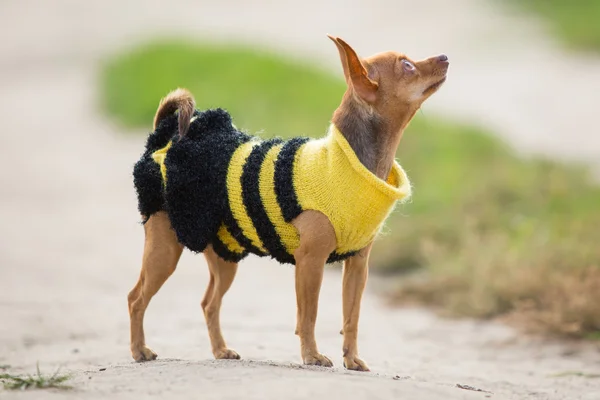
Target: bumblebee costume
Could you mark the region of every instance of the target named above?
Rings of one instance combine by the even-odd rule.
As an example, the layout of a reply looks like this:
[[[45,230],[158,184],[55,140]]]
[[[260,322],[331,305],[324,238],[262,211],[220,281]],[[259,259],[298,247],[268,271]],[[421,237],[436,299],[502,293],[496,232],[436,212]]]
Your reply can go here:
[[[155,212],[166,211],[180,242],[192,251],[202,252],[209,243],[218,255],[228,261],[240,262],[249,252],[262,256],[269,255],[282,263],[294,263],[293,251],[299,246],[299,236],[291,222],[305,210],[316,210],[327,216],[336,232],[337,246],[327,262],[345,259],[366,246],[375,238],[397,201],[408,199],[411,193],[410,183],[403,169],[395,161],[386,182],[380,179],[363,166],[341,132],[332,124],[327,136],[320,139],[295,138],[287,141],[280,139],[261,140],[235,129],[226,110],[195,111],[188,133],[183,137],[177,135],[177,116],[166,117],[148,138],[145,152],[133,169],[140,213],[147,219]]]

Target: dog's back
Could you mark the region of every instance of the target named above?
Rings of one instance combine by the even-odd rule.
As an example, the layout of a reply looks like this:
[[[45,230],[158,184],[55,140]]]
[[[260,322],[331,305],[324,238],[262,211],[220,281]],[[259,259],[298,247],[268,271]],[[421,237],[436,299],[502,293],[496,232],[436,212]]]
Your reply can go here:
[[[202,112],[194,111],[192,121],[184,137],[179,134],[178,116],[172,114],[158,121],[156,130],[148,136],[144,154],[135,165],[133,175],[138,198],[138,208],[145,221],[157,211],[166,211],[181,243],[192,251],[201,252],[212,240],[216,235],[226,208],[226,178],[229,161],[234,151],[242,144],[249,141],[251,137],[235,129],[227,112],[218,108]],[[168,156],[158,163],[155,154],[168,148]]]
[[[181,114],[164,116],[148,139],[145,153],[135,167],[134,179],[138,195],[140,212],[147,218],[159,211],[166,211],[179,242],[195,252],[202,252],[210,243],[218,255],[226,261],[237,262],[250,253],[262,256],[268,255],[283,263],[295,263],[294,253],[299,243],[298,232],[291,222],[306,210],[317,211],[326,216],[334,227],[338,246],[330,255],[328,263],[350,257],[373,240],[396,201],[410,196],[410,184],[402,168],[395,162],[386,181],[380,180],[362,165],[339,130],[333,125],[326,137],[314,141],[303,138],[261,140],[236,130],[227,111],[217,110],[187,112],[185,130],[181,130]]]

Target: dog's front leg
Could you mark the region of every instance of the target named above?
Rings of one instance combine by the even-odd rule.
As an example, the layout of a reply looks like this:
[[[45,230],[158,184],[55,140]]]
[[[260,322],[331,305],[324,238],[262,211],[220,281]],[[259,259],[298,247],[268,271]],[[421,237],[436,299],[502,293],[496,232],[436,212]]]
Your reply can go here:
[[[359,358],[357,341],[359,316],[362,296],[366,284],[368,273],[368,262],[371,246],[371,244],[358,253],[345,261],[343,271],[343,288],[342,292],[343,302],[343,332],[344,337],[343,344],[343,350],[344,366],[348,369],[360,371],[370,371],[366,363]]]
[[[297,323],[296,332],[301,342],[301,355],[304,364],[330,367],[334,365],[329,358],[319,353],[315,337],[315,327],[317,316],[319,295],[325,264],[330,253],[336,248],[335,231],[326,216],[316,211],[305,211],[293,223],[298,231],[300,238],[299,248],[294,252],[296,263],[296,276],[295,280],[297,301]]]
[[[331,360],[318,352],[315,336],[315,327],[317,315],[319,295],[321,286],[326,258],[318,257],[314,256],[309,253],[305,253],[296,255],[296,291],[298,312],[297,333],[299,335],[301,344],[301,353],[304,364],[309,365],[319,365],[329,367],[333,365]]]

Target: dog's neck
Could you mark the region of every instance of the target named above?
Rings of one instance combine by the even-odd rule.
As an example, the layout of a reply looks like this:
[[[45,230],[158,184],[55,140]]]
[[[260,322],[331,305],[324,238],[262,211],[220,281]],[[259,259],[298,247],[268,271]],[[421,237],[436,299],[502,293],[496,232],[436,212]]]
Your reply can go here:
[[[417,110],[403,109],[393,121],[383,118],[356,99],[351,95],[344,95],[341,106],[334,113],[332,122],[344,136],[363,165],[378,177],[383,180],[387,179],[395,158],[396,152],[404,130]]]

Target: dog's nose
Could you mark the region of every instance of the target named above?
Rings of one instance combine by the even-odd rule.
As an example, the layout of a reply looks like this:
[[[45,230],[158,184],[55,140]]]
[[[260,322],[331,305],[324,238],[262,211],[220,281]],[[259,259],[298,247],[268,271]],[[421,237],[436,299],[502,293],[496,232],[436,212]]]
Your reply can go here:
[[[448,62],[448,57],[444,54],[442,54],[437,57],[440,62]]]

